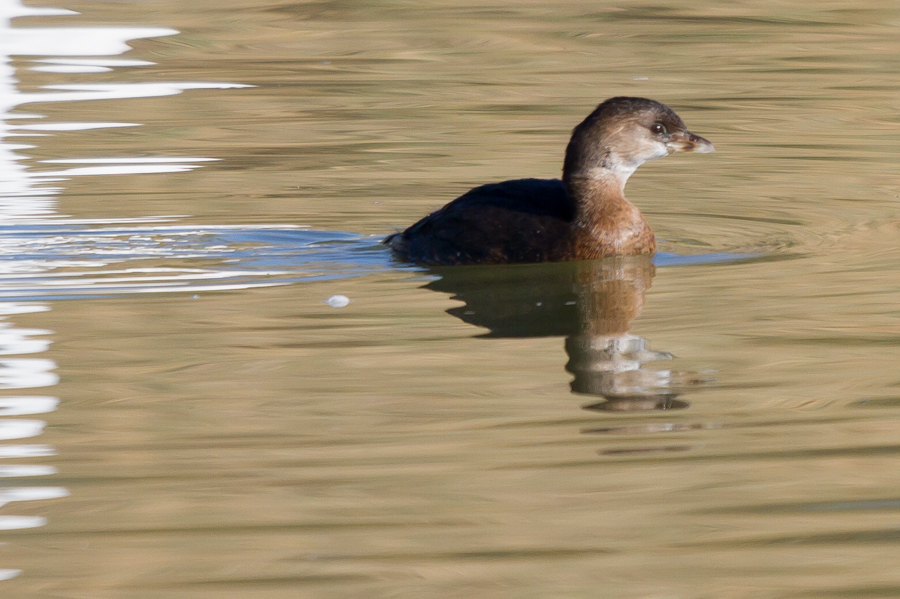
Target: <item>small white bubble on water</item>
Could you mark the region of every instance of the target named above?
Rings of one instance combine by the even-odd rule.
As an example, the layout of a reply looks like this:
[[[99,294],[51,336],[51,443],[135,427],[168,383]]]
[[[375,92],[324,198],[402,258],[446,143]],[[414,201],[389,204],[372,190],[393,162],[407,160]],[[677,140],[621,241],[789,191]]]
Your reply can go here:
[[[323,302],[330,306],[336,308],[342,308],[346,306],[350,303],[350,299],[346,296],[342,295],[333,295]]]

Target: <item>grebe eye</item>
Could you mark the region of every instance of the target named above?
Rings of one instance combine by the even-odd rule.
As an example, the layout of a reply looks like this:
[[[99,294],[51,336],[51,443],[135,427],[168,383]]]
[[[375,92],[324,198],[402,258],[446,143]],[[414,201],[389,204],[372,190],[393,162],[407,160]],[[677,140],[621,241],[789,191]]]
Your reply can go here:
[[[656,122],[651,127],[651,131],[655,134],[667,134],[667,129],[663,124]]]

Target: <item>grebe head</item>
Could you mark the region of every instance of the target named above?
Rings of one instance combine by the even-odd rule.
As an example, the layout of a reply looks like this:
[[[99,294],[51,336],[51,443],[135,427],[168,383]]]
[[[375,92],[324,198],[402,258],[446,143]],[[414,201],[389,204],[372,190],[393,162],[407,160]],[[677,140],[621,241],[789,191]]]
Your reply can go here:
[[[681,118],[670,108],[658,102],[644,98],[616,97],[603,102],[581,123],[573,131],[572,137],[567,148],[563,174],[564,182],[578,178],[587,179],[615,179],[623,186],[628,177],[643,163],[676,152],[710,153],[714,151],[713,145],[707,140],[689,132]]]

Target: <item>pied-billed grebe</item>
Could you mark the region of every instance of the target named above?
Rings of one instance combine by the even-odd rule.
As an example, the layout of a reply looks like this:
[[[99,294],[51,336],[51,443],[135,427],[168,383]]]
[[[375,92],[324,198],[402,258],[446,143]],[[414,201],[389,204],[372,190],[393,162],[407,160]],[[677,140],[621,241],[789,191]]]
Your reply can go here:
[[[705,139],[689,132],[681,118],[667,106],[645,98],[615,97],[603,102],[574,130],[566,151],[562,180],[521,179],[486,185],[475,188],[401,232],[389,236],[384,241],[398,256],[413,262],[441,265],[523,263],[580,260],[624,255],[651,254],[657,249],[654,234],[639,210],[624,197],[624,186],[630,175],[643,163],[678,151],[713,152],[714,146]]]

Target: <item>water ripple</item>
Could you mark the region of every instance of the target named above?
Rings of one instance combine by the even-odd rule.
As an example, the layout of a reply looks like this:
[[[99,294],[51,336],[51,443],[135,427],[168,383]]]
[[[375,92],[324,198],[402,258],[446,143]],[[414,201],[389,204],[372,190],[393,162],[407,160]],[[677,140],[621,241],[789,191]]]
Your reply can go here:
[[[387,250],[376,243],[377,239],[348,233],[313,231],[291,226],[211,226],[167,225],[125,227],[76,226],[42,225],[19,225],[0,228],[0,300],[47,298],[59,299],[141,293],[217,291],[286,284],[298,281],[341,278],[363,274],[391,266]]]

